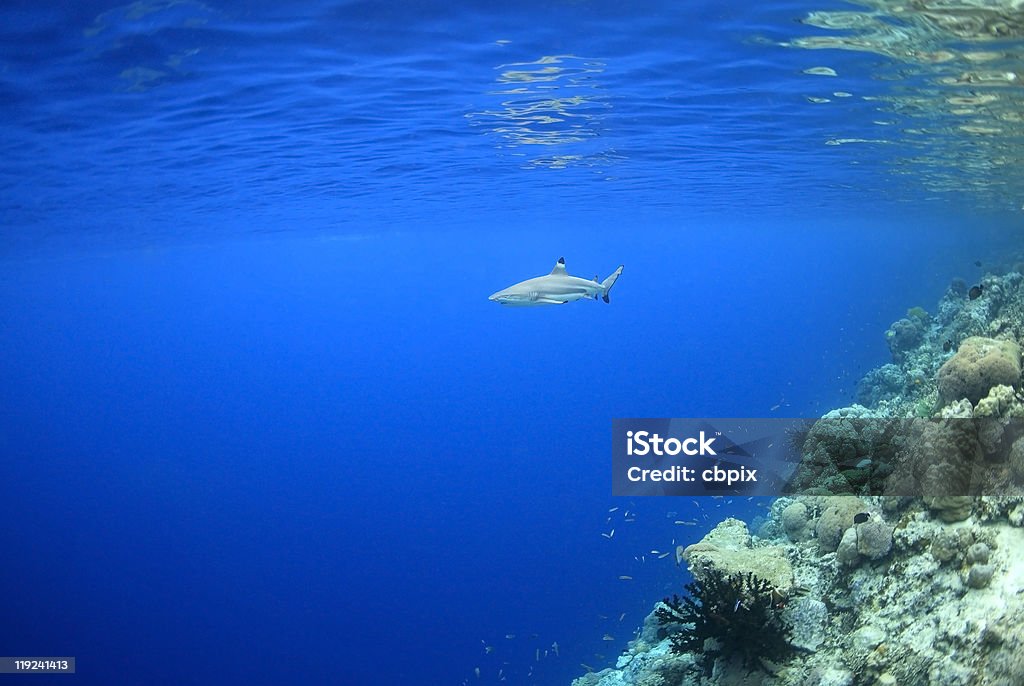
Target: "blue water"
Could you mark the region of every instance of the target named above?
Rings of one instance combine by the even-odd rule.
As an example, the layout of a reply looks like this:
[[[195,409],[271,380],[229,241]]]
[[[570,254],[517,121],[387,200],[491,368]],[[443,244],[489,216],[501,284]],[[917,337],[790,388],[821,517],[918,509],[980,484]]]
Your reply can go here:
[[[76,677],[33,677],[33,684],[463,684],[559,684],[612,663],[656,599],[682,588],[683,572],[651,552],[695,541],[725,516],[757,517],[768,501],[612,499],[609,439],[614,416],[815,416],[853,401],[859,377],[888,359],[883,332],[911,306],[933,307],[952,277],[974,278],[1018,248],[1020,167],[976,164],[994,149],[1013,159],[1018,131],[974,137],[947,125],[941,74],[876,52],[802,49],[782,44],[823,31],[799,21],[815,10],[853,8],[839,3],[550,2],[488,6],[446,2],[317,2],[209,4],[187,2],[4,4],[0,19],[0,655],[76,655]],[[573,275],[603,277],[625,264],[611,301],[517,310],[487,302],[490,292],[549,271],[560,255]],[[825,65],[835,77],[803,73]]]

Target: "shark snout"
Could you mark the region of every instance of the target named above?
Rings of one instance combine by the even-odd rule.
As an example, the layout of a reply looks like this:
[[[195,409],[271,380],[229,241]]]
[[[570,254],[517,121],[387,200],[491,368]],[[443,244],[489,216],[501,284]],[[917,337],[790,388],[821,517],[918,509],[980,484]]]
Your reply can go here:
[[[510,289],[503,289],[494,293],[488,297],[488,300],[494,302],[503,303],[511,298],[512,294],[510,293]]]

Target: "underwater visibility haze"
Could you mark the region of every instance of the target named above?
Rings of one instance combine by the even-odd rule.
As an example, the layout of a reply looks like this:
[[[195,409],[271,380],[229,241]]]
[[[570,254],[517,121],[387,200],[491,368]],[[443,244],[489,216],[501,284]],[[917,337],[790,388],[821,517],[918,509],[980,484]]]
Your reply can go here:
[[[612,498],[611,420],[628,417],[1018,417],[1024,297],[1020,225],[1024,199],[1024,11],[1012,0],[772,0],[768,2],[345,2],[87,2],[4,2],[0,21],[0,656],[75,656],[75,675],[0,675],[0,684],[515,684],[607,686],[622,684],[1021,684],[1021,500],[891,500],[851,490],[839,505],[817,491],[793,498]],[[573,281],[521,289],[537,307],[504,307],[487,296],[551,271],[561,257]],[[728,549],[741,570],[791,569],[785,580],[727,575],[722,558],[685,552],[714,530],[698,550]],[[1024,446],[1005,430],[1005,478],[1024,480]],[[973,386],[949,381],[969,353],[992,361]],[[857,452],[846,478],[871,470],[878,458]]]

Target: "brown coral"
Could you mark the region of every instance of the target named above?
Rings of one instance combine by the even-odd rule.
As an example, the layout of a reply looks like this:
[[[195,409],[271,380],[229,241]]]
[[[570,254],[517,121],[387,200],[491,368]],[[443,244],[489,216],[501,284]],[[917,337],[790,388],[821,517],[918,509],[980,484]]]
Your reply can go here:
[[[981,337],[970,337],[962,342],[957,353],[938,370],[937,381],[939,394],[944,404],[964,398],[975,404],[987,395],[991,388],[998,385],[1018,386],[1021,378],[1020,349],[1015,342],[1008,340],[999,340]]]

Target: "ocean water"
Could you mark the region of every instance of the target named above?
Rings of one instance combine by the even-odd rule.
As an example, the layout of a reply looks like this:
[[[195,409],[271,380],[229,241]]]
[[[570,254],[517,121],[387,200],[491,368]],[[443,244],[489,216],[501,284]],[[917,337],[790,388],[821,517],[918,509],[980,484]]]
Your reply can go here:
[[[657,2],[208,2],[3,3],[0,27],[0,655],[75,655],[76,676],[32,676],[32,684],[566,684],[586,670],[610,666],[657,599],[680,590],[687,577],[664,552],[697,540],[726,515],[753,520],[768,500],[611,498],[610,428],[613,417],[812,417],[853,402],[860,376],[889,359],[883,331],[912,306],[933,307],[955,276],[971,281],[1019,253],[1023,196],[1019,11],[988,2],[984,10],[883,1]],[[603,278],[624,264],[610,301],[507,309],[486,299],[501,287],[548,272],[560,256],[574,275]]]

